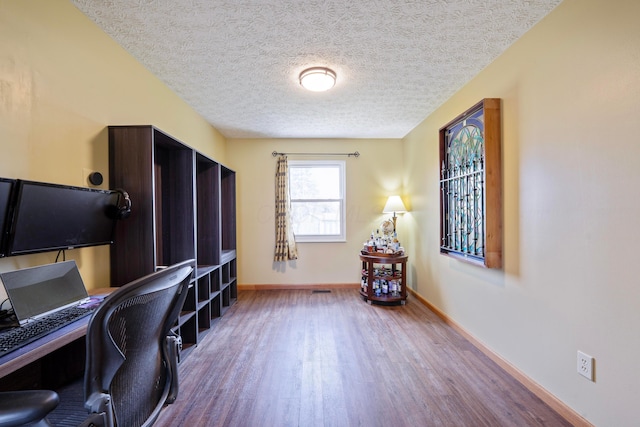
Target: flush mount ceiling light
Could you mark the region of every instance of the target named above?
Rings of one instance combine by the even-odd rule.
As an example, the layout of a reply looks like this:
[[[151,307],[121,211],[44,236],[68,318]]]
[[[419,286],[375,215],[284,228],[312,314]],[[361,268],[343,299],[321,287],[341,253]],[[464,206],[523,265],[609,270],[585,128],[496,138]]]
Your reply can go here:
[[[319,92],[325,91],[330,89],[335,85],[336,79],[336,73],[331,69],[323,67],[313,67],[305,70],[300,73],[299,79],[301,86],[310,91]]]

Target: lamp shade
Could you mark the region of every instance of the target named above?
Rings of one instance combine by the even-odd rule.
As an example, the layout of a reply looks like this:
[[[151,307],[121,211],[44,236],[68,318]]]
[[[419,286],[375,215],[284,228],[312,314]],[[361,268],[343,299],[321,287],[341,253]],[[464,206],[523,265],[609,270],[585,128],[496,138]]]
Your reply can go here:
[[[403,213],[407,211],[401,198],[397,196],[390,196],[387,201],[383,209],[382,213]]]
[[[301,86],[308,90],[316,92],[326,91],[334,86],[336,81],[336,76],[335,72],[327,68],[321,67],[312,67],[301,72],[299,79]]]

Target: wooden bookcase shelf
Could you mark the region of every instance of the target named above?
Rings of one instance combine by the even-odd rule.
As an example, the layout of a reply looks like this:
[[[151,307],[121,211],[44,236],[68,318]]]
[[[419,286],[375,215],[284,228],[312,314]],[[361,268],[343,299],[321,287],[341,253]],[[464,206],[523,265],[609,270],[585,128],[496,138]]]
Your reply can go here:
[[[125,189],[132,201],[132,211],[129,218],[118,223],[111,251],[111,286],[120,286],[163,267],[188,259],[195,259],[195,267],[187,297],[175,328],[182,338],[184,355],[197,345],[215,322],[237,299],[235,172],[152,126],[109,126],[109,165],[110,187]]]

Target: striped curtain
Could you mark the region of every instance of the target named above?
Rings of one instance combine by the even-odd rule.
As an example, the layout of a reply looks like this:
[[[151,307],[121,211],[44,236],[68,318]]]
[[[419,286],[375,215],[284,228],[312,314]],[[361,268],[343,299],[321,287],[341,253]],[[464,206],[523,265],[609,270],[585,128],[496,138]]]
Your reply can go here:
[[[277,163],[275,187],[276,196],[275,201],[275,211],[276,241],[274,259],[275,262],[283,262],[289,260],[294,260],[298,257],[294,233],[291,226],[290,204],[288,182],[288,164],[286,156],[282,155],[278,157]]]

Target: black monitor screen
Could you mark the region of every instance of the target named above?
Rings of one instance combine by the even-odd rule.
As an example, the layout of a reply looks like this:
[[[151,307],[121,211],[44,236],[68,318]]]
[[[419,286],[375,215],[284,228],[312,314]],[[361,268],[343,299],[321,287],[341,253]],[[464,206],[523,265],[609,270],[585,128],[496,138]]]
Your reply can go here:
[[[108,244],[112,243],[115,220],[108,214],[110,206],[116,205],[118,194],[110,191],[19,180],[17,184],[17,194],[13,221],[10,230],[8,254],[13,255]]]
[[[16,181],[12,179],[0,178],[0,257],[6,256],[6,246],[8,233],[10,214],[10,206],[12,190],[15,182]]]

